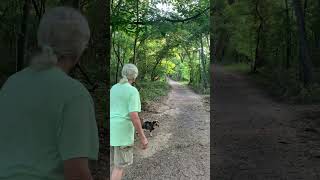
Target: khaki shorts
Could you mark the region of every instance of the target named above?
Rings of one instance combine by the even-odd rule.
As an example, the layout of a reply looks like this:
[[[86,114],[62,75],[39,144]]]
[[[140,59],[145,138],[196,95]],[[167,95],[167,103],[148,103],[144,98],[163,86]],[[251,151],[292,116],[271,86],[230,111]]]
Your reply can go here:
[[[116,167],[123,168],[128,166],[132,164],[133,162],[133,146],[110,146],[110,155],[111,165],[112,165]]]

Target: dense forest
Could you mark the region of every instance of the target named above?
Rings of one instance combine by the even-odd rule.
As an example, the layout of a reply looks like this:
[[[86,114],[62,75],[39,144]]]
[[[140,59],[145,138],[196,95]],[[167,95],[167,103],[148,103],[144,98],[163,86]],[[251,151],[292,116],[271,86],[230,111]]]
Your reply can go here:
[[[161,93],[166,84],[166,77],[170,77],[175,80],[187,82],[192,87],[202,93],[208,92],[209,82],[209,1],[205,0],[195,1],[191,0],[177,1],[162,1],[158,0],[148,1],[130,0],[126,1],[120,0],[112,0],[112,33],[111,64],[110,72],[111,84],[116,83],[121,77],[121,72],[122,66],[126,63],[132,63],[137,65],[139,70],[139,76],[137,81],[137,85],[141,92],[143,100],[148,100],[154,96],[162,95]]]
[[[320,1],[318,0],[212,0],[211,3],[211,43],[214,44],[211,48],[211,63],[227,64],[230,69],[249,72],[266,88],[273,94],[284,99],[302,102],[314,102],[320,100],[320,62]]]

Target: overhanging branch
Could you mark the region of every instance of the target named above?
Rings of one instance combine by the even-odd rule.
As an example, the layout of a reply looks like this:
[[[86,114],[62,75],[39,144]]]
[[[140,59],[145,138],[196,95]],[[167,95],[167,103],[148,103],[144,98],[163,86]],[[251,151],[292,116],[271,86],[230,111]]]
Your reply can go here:
[[[206,9],[199,13],[191,17],[183,19],[173,19],[165,18],[165,21],[173,22],[174,23],[181,22],[185,22],[190,20],[195,19],[199,17],[207,11],[209,10],[209,7],[206,8]]]
[[[125,23],[137,25],[150,25],[155,24],[160,22],[164,22],[167,21],[165,22],[178,23],[182,23],[195,19],[199,17],[209,10],[210,9],[208,6],[207,8],[195,15],[184,19],[174,19],[166,18],[162,17],[157,20],[151,21],[144,21],[128,22],[123,22]]]

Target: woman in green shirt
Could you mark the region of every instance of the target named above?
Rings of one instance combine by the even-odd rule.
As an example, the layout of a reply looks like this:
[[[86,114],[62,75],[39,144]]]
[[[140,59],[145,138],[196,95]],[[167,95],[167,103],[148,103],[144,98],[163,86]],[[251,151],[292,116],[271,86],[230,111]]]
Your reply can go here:
[[[90,38],[90,30],[86,19],[75,9],[63,7],[58,7],[47,11],[40,22],[37,39],[41,52],[31,60],[30,66],[11,76],[2,87],[0,93],[0,140],[1,144],[0,157],[0,180],[60,180],[65,179],[92,180],[91,174],[88,165],[88,159],[96,160],[98,156],[99,142],[93,101],[90,94],[80,82],[72,78],[68,74],[76,65]]]
[[[120,180],[122,177],[124,168],[133,163],[133,150],[135,128],[138,131],[142,146],[143,150],[147,148],[148,141],[143,131],[140,120],[138,114],[141,110],[140,96],[138,91],[132,84],[136,79],[138,74],[138,70],[136,66],[132,64],[125,64],[122,70],[122,78],[119,83],[115,84],[110,91],[110,135],[111,157],[111,161],[113,161],[114,167],[112,174],[111,180]]]

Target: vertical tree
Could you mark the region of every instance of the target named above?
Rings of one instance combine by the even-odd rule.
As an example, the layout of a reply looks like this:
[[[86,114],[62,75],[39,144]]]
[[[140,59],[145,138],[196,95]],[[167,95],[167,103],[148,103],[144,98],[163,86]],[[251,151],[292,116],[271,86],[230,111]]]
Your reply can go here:
[[[139,34],[139,23],[138,25],[139,19],[139,0],[136,0],[136,22],[135,37],[133,50],[133,54],[132,63],[134,64],[136,63],[137,55],[137,45]]]
[[[204,52],[203,37],[201,33],[200,38],[200,61],[201,59],[200,68],[202,64],[202,70],[201,72],[200,70],[200,74],[202,71],[202,75],[203,86],[206,90],[207,86],[206,70],[206,65]],[[201,67],[200,69],[201,70]]]
[[[286,69],[289,69],[290,67],[291,51],[291,27],[289,11],[288,0],[285,0],[286,14],[286,24],[285,22],[286,30]]]
[[[214,44],[215,44],[214,41],[214,17],[213,19],[214,15],[214,0],[210,0],[210,63],[213,64],[215,59],[214,56],[214,49],[215,51]]]
[[[110,19],[110,1],[101,0],[97,0],[98,5],[99,9],[97,11],[97,16],[101,22],[96,26],[95,37],[96,59],[97,61],[100,65],[102,73],[104,76],[103,80],[106,85],[107,88],[109,88],[110,81],[109,77],[110,67],[111,40]],[[105,102],[109,102],[109,95],[107,90],[107,96],[106,94],[107,101]],[[109,109],[109,103],[106,103],[106,108]],[[101,122],[101,127],[103,126],[104,122]],[[107,118],[109,115],[107,110],[107,112]],[[107,129],[109,123],[105,123],[107,124]],[[105,119],[102,121],[106,121]]]
[[[31,0],[24,0],[23,13],[21,20],[21,27],[20,31],[18,35],[17,50],[16,70],[17,71],[19,71],[23,69],[25,62],[26,52],[28,36],[28,28],[31,4]]]
[[[312,65],[310,55],[310,51],[308,46],[306,30],[305,29],[305,18],[303,13],[303,9],[301,0],[293,0],[293,4],[294,6],[297,23],[299,42],[299,57],[301,66],[302,74],[301,72],[303,82],[305,86],[309,86],[312,81]]]
[[[253,73],[257,72],[257,67],[260,62],[262,58],[260,52],[260,46],[262,33],[263,31],[264,19],[261,14],[259,10],[259,8],[260,0],[256,0],[255,11],[256,11],[256,15],[259,20],[259,25],[257,31],[256,30],[257,36],[256,45],[255,54],[255,58],[253,62],[252,71]]]

